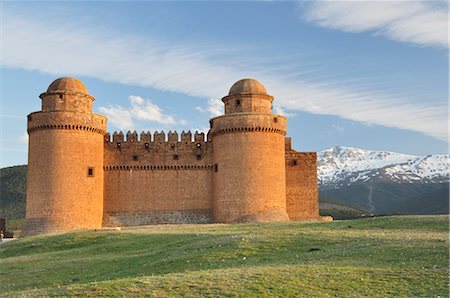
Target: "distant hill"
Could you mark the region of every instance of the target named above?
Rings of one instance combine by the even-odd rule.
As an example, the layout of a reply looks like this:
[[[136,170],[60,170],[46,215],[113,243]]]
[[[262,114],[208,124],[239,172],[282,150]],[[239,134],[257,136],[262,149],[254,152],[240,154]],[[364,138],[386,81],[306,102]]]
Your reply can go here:
[[[27,170],[27,165],[22,165],[20,166],[14,166],[0,169],[0,217],[10,219],[17,219],[25,217],[26,180]]]
[[[336,202],[376,214],[443,214],[449,212],[449,155],[440,155],[416,156],[384,151],[374,151],[340,146],[318,152],[319,191],[321,199],[332,198]]]

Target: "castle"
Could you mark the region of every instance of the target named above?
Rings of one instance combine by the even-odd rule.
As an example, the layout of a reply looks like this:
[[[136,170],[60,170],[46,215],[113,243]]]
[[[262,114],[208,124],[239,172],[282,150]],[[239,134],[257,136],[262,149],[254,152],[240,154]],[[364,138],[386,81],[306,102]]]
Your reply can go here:
[[[211,119],[209,134],[185,132],[153,133],[143,132],[139,135],[135,132],[109,134],[106,130],[107,120],[105,116],[92,113],[94,97],[89,94],[83,83],[74,78],[61,78],[54,81],[40,97],[42,101],[42,110],[28,115],[29,152],[28,161],[26,219],[23,235],[29,235],[50,232],[108,227],[173,223],[231,223],[261,221],[283,221],[305,219],[319,219],[316,152],[298,152],[292,149],[290,138],[285,138],[287,118],[272,113],[273,97],[267,94],[265,87],[255,79],[244,79],[236,82],[223,99],[225,114]]]

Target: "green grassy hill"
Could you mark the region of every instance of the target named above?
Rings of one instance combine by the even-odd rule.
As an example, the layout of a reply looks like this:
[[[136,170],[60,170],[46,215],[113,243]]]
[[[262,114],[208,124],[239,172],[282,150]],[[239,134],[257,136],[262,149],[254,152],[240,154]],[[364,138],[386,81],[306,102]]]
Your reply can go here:
[[[0,169],[0,217],[8,219],[19,219],[25,217],[26,183],[27,166],[25,165],[10,167]]]
[[[121,297],[140,296],[171,297],[225,296],[332,297],[448,297],[448,256],[449,241],[448,236],[449,216],[435,216],[407,216],[385,217],[323,223],[276,223],[233,225],[172,225],[129,228],[118,231],[91,231],[26,238],[0,245],[0,296],[6,297],[77,296],[117,296]]]

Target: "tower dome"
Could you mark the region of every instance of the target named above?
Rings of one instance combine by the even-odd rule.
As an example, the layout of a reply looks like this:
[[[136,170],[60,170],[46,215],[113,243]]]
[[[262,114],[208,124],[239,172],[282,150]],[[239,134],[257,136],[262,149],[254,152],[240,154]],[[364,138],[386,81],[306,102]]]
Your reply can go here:
[[[255,94],[267,94],[267,92],[264,86],[258,81],[254,79],[249,78],[245,78],[240,80],[233,84],[229,91],[229,95],[236,95],[245,93],[250,94],[248,93]]]
[[[47,92],[53,92],[60,91],[58,92],[64,91],[68,91],[76,93],[88,94],[88,91],[84,84],[79,80],[75,78],[71,77],[63,77],[58,79],[57,79],[51,83],[47,90]]]
[[[42,111],[63,111],[61,110],[70,111],[85,112],[92,113],[92,103],[95,98],[89,94],[85,85],[78,79],[70,77],[63,77],[57,79],[50,84],[46,92],[43,93],[39,96],[42,100]]]

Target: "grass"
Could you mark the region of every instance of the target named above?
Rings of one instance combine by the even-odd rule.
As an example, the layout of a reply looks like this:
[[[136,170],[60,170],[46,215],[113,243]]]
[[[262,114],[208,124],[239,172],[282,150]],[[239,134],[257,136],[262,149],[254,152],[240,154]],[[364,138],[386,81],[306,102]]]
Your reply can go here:
[[[448,256],[449,241],[448,236],[449,216],[394,216],[347,221],[338,221],[327,223],[274,223],[235,225],[173,225],[123,229],[122,231],[92,231],[25,238],[0,245],[0,296],[10,297],[63,296],[188,296],[250,296],[379,297],[448,297]]]

